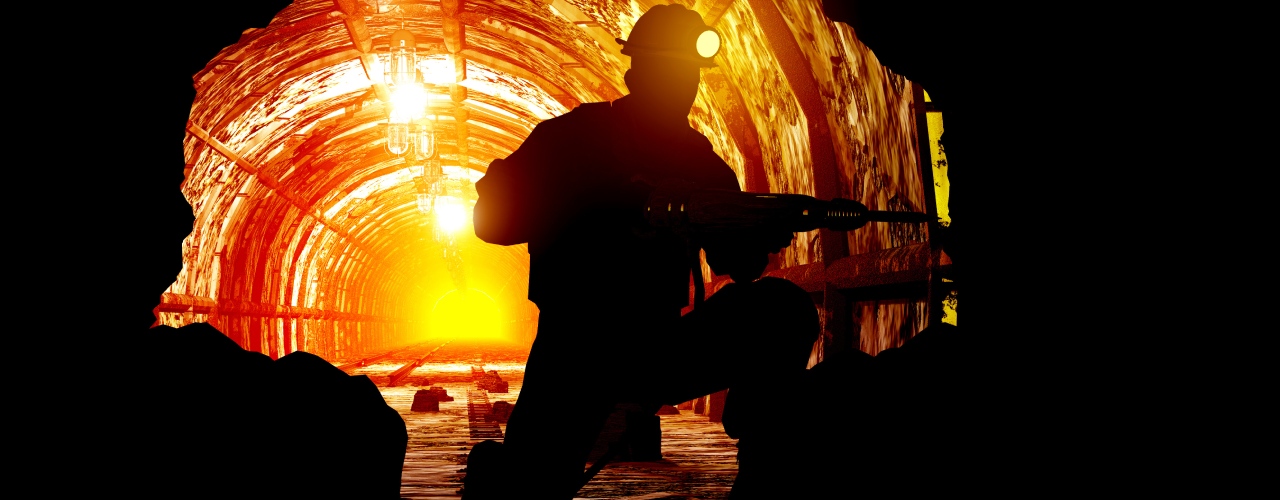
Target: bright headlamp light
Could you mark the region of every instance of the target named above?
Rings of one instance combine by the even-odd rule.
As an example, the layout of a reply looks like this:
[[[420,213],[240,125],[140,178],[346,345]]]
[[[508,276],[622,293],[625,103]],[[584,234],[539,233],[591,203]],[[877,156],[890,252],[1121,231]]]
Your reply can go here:
[[[717,54],[721,46],[720,36],[713,30],[707,29],[698,36],[696,43],[696,47],[698,55],[704,58],[712,58]]]

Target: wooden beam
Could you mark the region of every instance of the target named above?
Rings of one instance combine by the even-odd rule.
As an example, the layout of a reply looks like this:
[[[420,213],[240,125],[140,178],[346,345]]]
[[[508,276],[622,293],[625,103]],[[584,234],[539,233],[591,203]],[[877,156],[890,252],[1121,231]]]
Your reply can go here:
[[[347,48],[327,52],[316,58],[289,68],[282,72],[271,80],[259,86],[252,94],[268,94],[270,89],[275,89],[284,82],[296,77],[302,75],[355,58],[359,58],[368,76],[376,69],[375,58],[372,54],[363,54],[354,48]],[[259,99],[246,96],[221,113],[222,118],[216,123],[212,124],[211,128],[217,130],[227,128],[231,122],[242,119],[245,111],[256,105]],[[373,85],[373,89],[380,100],[389,102],[389,93],[386,88],[385,84],[378,83]]]
[[[362,16],[346,16],[343,21],[353,45],[362,53],[368,53],[372,51],[373,43],[366,24]]]
[[[801,50],[790,29],[774,3],[769,0],[747,0],[759,23],[761,31],[768,42],[806,118],[816,197],[823,199],[832,199],[839,196],[839,166],[830,134],[825,103],[807,58]],[[822,249],[825,260],[833,260],[848,255],[847,240],[844,233],[821,230]]]
[[[826,107],[817,82],[810,67],[808,59],[800,49],[795,37],[775,4],[770,0],[747,0],[756,17],[762,33],[772,49],[782,71],[806,118],[810,151],[813,167],[814,195],[821,199],[832,199],[839,196],[840,169],[829,129]],[[839,291],[839,286],[829,280],[824,285],[824,337],[832,340],[829,350],[824,347],[824,352],[837,352],[848,349],[856,349],[858,341],[847,321],[848,298]],[[849,254],[847,235],[843,232],[819,229],[822,260],[829,263]]]
[[[212,84],[212,80],[218,75],[224,74],[229,69],[241,63],[245,50],[259,44],[268,44],[282,38],[287,39],[298,34],[316,30],[341,21],[341,14],[335,11],[329,11],[312,15],[284,25],[269,30],[265,29],[250,30],[243,34],[236,44],[237,51],[223,54],[208,63],[205,68],[193,76],[193,84],[198,93]]]
[[[267,188],[276,193],[299,209],[302,213],[310,216],[338,235],[353,242],[359,248],[364,249],[364,245],[352,238],[343,228],[327,218],[317,209],[308,205],[306,201],[296,193],[282,188],[278,180],[260,171],[258,167],[236,153],[193,122],[188,122],[187,131],[208,145],[251,175],[256,177]]]
[[[848,256],[830,263],[826,266],[824,279],[837,289],[846,290],[868,287],[912,282],[927,283],[930,278],[930,248],[928,243],[917,243],[900,247]]]
[[[549,3],[559,12],[569,19],[600,46],[600,48],[619,58],[626,57],[620,54],[621,46],[616,42],[615,38],[626,34],[614,34],[608,31],[593,18],[584,13],[574,5],[565,0],[553,0]]]
[[[335,5],[344,15],[351,16],[360,13],[358,10],[359,6],[357,4],[356,0],[334,0]]]
[[[745,184],[742,188],[746,191],[755,192],[766,192],[770,191],[757,131],[739,91],[724,75],[721,69],[715,68],[706,72],[703,79],[709,90],[713,100],[711,104],[721,111],[728,131],[744,157],[744,170]]]
[[[483,30],[519,43],[520,45],[532,47],[545,53],[556,56],[560,59],[562,68],[572,68],[586,70],[579,73],[586,77],[593,87],[604,86],[604,90],[612,95],[603,96],[607,99],[615,99],[623,94],[622,89],[626,87],[620,75],[607,74],[605,68],[585,64],[583,55],[575,52],[571,40],[569,45],[558,44],[559,40],[553,40],[549,41],[527,31],[518,26],[508,25],[503,25],[499,28],[489,23],[482,23],[478,27]],[[581,21],[585,22],[596,23],[593,21]],[[611,42],[616,46],[616,42]]]
[[[930,280],[931,266],[930,258],[931,250],[928,243],[918,243],[890,249],[848,256],[829,263],[820,262],[769,271],[763,275],[790,280],[811,294],[835,290],[849,294],[885,286],[913,285],[926,286]],[[719,288],[715,285],[728,278],[718,275],[705,288],[710,291]]]
[[[449,17],[455,17],[462,12],[462,0],[440,0],[440,7],[444,16]]]
[[[223,156],[231,160],[237,165],[251,174],[257,174],[258,168],[253,164],[244,159],[215,138],[211,137],[207,132],[192,122],[189,121],[187,125],[187,131],[206,144],[212,147]]]
[[[549,94],[558,99],[566,108],[571,109],[576,106],[578,97],[571,94],[565,89],[554,84],[544,78],[525,69],[515,62],[500,56],[480,50],[474,47],[470,47],[460,52],[467,57],[496,70],[506,72],[517,77],[525,79],[537,85]],[[567,97],[573,101],[567,102],[563,99]]]
[[[442,29],[445,46],[450,53],[456,54],[462,51],[465,47],[465,26],[460,19],[453,17],[445,17],[442,23]]]
[[[718,22],[720,18],[727,10],[729,6],[733,4],[734,0],[698,0],[692,8],[702,14],[704,22],[709,26],[713,26]]]

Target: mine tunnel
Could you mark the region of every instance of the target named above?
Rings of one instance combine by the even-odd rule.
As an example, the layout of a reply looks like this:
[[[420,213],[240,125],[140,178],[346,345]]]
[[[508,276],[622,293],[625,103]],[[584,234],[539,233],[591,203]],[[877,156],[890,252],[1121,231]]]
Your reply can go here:
[[[182,245],[182,268],[155,308],[159,325],[209,323],[245,349],[277,358],[301,350],[341,364],[420,342],[458,338],[527,347],[536,333],[537,309],[527,298],[529,256],[525,245],[499,246],[476,239],[470,218],[477,182],[493,160],[509,156],[538,123],[587,103],[623,97],[628,59],[617,44],[652,2],[565,0],[495,1],[419,1],[298,0],[284,8],[265,27],[249,27],[192,78],[196,93],[183,141],[186,163],[181,190],[196,218]],[[871,354],[900,345],[930,323],[956,322],[949,258],[929,237],[937,225],[946,223],[946,162],[938,146],[943,114],[931,104],[927,89],[882,65],[849,25],[826,18],[818,1],[700,0],[684,3],[722,36],[715,67],[705,69],[689,122],[734,169],[743,190],[859,200],[870,209],[926,212],[941,222],[872,224],[852,232],[817,230],[801,234],[769,263],[768,275],[787,278],[811,293],[823,316],[823,335],[814,348],[814,363],[830,352],[856,348]],[[609,294],[609,269],[584,269],[577,277],[585,294]],[[728,280],[704,267],[704,293],[711,295]]]
[[[352,375],[366,375],[404,420],[410,436],[400,495],[415,498],[453,497],[460,478],[439,464],[456,464],[479,439],[503,435],[499,423],[476,418],[516,401],[525,357],[537,333],[539,310],[528,298],[530,259],[527,245],[495,245],[476,238],[472,220],[477,185],[493,161],[511,156],[539,123],[589,103],[616,100],[629,93],[623,78],[631,62],[619,49],[639,17],[659,2],[607,0],[296,0],[262,26],[249,26],[191,78],[195,91],[182,143],[185,165],[180,189],[195,219],[181,246],[181,269],[154,305],[156,324],[177,328],[205,323],[247,352],[279,361],[298,351],[314,355]],[[871,223],[850,232],[822,229],[797,233],[790,246],[771,257],[765,275],[787,279],[807,291],[820,315],[821,332],[810,353],[810,367],[842,352],[880,353],[903,345],[930,326],[956,323],[957,287],[950,258],[936,236],[949,222],[947,161],[940,143],[944,113],[925,87],[882,64],[849,24],[828,18],[819,0],[693,0],[678,3],[696,12],[720,37],[714,67],[704,69],[688,122],[732,168],[743,191],[854,200],[873,210],[923,213],[936,222]],[[674,468],[648,470],[638,483],[680,477],[693,497],[720,498],[735,469],[731,442],[720,427],[724,391],[669,409],[663,416],[663,455],[678,465],[710,468],[696,480]],[[605,469],[586,491],[606,498],[634,490],[637,479],[625,469]],[[619,284],[608,269],[585,269],[561,279],[577,283],[583,294],[606,295]],[[690,273],[689,295],[713,296],[731,280],[713,272],[703,259],[701,276]],[[417,396],[428,389],[442,396],[420,405]]]

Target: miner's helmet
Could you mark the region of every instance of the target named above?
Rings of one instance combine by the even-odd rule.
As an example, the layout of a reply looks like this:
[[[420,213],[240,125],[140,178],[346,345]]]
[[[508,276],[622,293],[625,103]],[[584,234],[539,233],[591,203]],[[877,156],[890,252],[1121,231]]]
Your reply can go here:
[[[670,4],[653,6],[639,18],[631,31],[627,40],[616,38],[617,43],[624,45],[620,52],[624,55],[633,56],[644,54],[694,62],[704,67],[715,67],[713,58],[720,49],[720,38],[718,33],[706,25],[699,14],[680,5]]]

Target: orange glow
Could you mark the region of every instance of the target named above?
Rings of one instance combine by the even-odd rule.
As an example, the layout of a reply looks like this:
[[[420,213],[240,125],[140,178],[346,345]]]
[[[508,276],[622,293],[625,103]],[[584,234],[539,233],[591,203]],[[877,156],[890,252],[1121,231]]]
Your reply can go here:
[[[465,375],[469,377],[474,366],[478,363],[474,361],[460,362],[447,362],[435,360],[427,363],[418,369],[431,373],[458,375]],[[487,370],[495,370],[501,372],[522,372],[525,367],[525,363],[500,362],[486,361],[481,362]],[[403,365],[397,364],[391,364],[387,371],[391,371]]]
[[[615,100],[627,92],[624,75],[630,65],[613,36],[626,39],[649,2],[552,2],[537,10],[504,1],[482,9],[487,19],[456,40],[469,49],[454,54],[442,49],[439,15],[414,15],[383,2],[360,23],[295,22],[308,12],[332,12],[332,3],[304,0],[224,50],[192,78],[200,90],[189,112],[182,191],[195,216],[191,235],[181,244],[182,266],[167,292],[217,306],[201,314],[190,304],[170,304],[160,320],[174,326],[208,319],[247,349],[274,355],[300,348],[337,360],[450,330],[506,336],[528,345],[536,333],[537,306],[527,300],[529,254],[526,245],[503,247],[477,240],[471,227],[474,186],[489,162],[510,155],[538,124],[583,103]],[[706,69],[689,121],[735,171],[740,186],[782,193],[854,197],[874,208],[922,210],[926,183],[919,182],[920,129],[927,125],[939,216],[948,223],[946,154],[936,144],[943,125],[941,113],[929,112],[926,124],[919,124],[909,81],[886,70],[847,25],[828,21],[813,0],[783,0],[776,2],[696,2],[709,31],[690,34],[702,55],[714,54],[719,66]],[[437,158],[445,181],[432,192],[438,209],[418,214],[414,176],[422,176],[422,158],[393,158],[420,149],[410,138],[425,121],[439,125]],[[868,254],[905,242],[882,224],[847,233],[849,254]],[[777,270],[824,261],[817,231],[798,234],[794,243],[779,255]],[[461,313],[445,295],[471,295],[477,288],[493,294],[481,312]],[[944,322],[955,323],[954,296],[944,306]],[[833,157],[815,164],[811,154],[831,146]],[[391,142],[386,122],[408,124]],[[797,40],[783,55],[770,40]],[[483,325],[495,310],[505,319],[496,326]],[[337,56],[355,50],[376,58]],[[411,32],[424,42],[419,53]],[[545,29],[575,25],[582,30]],[[763,22],[762,14],[783,22]]]
[[[436,222],[442,230],[451,234],[456,233],[470,222],[470,216],[469,212],[460,201],[452,197],[442,197],[436,200],[435,206],[436,218]]]
[[[429,322],[429,336],[434,339],[451,338],[460,340],[486,342],[511,342],[503,330],[502,315],[496,303],[488,294],[476,289],[448,291],[437,300],[432,309]]]
[[[391,113],[390,122],[395,123],[407,123],[422,118],[424,110],[427,104],[427,95],[424,89],[419,85],[398,85],[391,93]]]
[[[423,75],[424,82],[435,85],[447,85],[455,83],[456,75],[455,63],[452,54],[446,54],[441,57],[431,57],[425,58],[421,61],[419,66]]]

